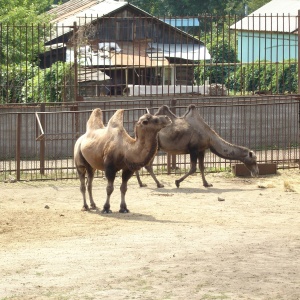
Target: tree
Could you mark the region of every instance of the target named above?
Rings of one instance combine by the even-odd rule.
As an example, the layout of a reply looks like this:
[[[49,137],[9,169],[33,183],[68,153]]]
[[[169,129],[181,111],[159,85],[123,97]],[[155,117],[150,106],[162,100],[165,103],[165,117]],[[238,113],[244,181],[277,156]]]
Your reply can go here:
[[[233,0],[235,1],[228,1],[226,6],[225,13],[229,14],[235,14],[243,16],[248,13],[249,14],[256,10],[262,6],[270,1],[271,0],[249,0],[237,1]]]
[[[231,19],[227,17],[222,18],[218,18],[217,23],[212,26],[212,35],[205,35],[199,38],[206,43],[206,45],[212,58],[211,63],[201,63],[194,71],[195,77],[198,84],[204,84],[207,79],[209,79],[209,83],[213,83],[226,84],[227,86],[228,79],[234,68],[230,63],[237,63],[238,61],[235,49],[235,45],[236,41],[234,36],[230,37],[224,33],[229,31],[229,24],[231,23]]]
[[[33,102],[63,102],[68,95],[70,96],[74,91],[70,88],[68,89],[65,87],[70,86],[68,87],[74,86],[74,82],[73,73],[71,69],[73,65],[66,63],[60,62],[56,62],[50,67],[43,70],[39,69],[35,73],[23,86],[22,93],[22,102],[26,103]]]
[[[248,5],[248,12],[250,13],[267,3],[270,0],[209,0],[211,1],[203,0],[183,0],[179,1],[167,0],[152,0],[148,1],[140,0],[129,0],[130,3],[139,7],[153,15],[160,16],[166,15],[173,16],[194,16],[205,13],[213,15],[236,14],[240,15],[244,15],[245,11],[245,6]]]
[[[5,23],[15,24],[19,23],[26,23],[27,20],[30,23],[37,18],[43,20],[43,13],[50,9],[52,4],[53,4],[53,0],[29,0],[31,1],[25,0],[0,0],[0,22]],[[18,17],[22,17],[21,19]]]
[[[36,71],[36,67],[38,64],[38,55],[44,47],[44,40],[50,33],[48,20],[51,18],[44,13],[49,9],[53,0],[9,0],[0,0],[0,62],[1,94],[2,102],[19,102],[22,88],[22,86],[28,79],[33,77]],[[8,90],[4,93],[2,93],[5,86]]]
[[[2,58],[5,58],[5,63],[8,64],[12,62],[17,63],[25,60],[29,61],[33,61],[43,43],[43,39],[45,36],[45,28],[49,28],[49,25],[38,25],[41,24],[46,24],[50,17],[44,14],[45,10],[49,9],[50,5],[50,0],[33,0],[29,1],[15,0],[10,1],[4,0],[0,0],[0,13],[1,35],[1,39],[0,41],[1,45],[6,44],[6,47],[1,47],[0,49]]]

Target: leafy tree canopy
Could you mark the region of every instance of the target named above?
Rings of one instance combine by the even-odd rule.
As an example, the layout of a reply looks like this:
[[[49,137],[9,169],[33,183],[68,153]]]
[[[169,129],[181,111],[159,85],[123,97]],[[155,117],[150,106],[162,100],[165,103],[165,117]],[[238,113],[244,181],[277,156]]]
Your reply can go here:
[[[179,1],[169,0],[152,0],[148,1],[142,0],[129,0],[130,3],[154,15],[161,16],[165,15],[178,16],[184,16],[189,15],[194,16],[200,14],[206,13],[213,14],[239,14],[243,15],[245,12],[245,7],[247,4],[248,10],[248,14],[252,12],[265,4],[271,0],[209,0],[211,1],[203,0],[183,0]]]
[[[0,23],[11,24],[26,24],[24,23],[34,24],[47,21],[43,13],[48,10],[49,10],[54,0],[8,0],[10,1],[4,0],[0,0]]]

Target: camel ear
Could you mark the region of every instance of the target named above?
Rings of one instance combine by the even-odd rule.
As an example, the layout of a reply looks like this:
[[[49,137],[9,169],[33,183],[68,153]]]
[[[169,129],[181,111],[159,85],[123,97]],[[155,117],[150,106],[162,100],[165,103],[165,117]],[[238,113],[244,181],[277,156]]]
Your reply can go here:
[[[249,153],[249,157],[252,158],[253,154],[253,152],[251,150]]]

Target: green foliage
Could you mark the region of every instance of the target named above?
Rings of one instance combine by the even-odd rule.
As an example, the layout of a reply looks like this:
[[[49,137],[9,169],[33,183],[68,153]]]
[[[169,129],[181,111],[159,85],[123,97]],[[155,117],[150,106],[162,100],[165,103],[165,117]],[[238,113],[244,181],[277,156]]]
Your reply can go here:
[[[241,92],[264,91],[271,92],[274,94],[297,93],[298,85],[298,65],[296,60],[289,61],[285,61],[281,64],[272,64],[268,61],[260,62],[256,62],[247,66],[240,67],[240,66],[231,73],[226,83],[227,88],[236,91]]]
[[[22,98],[22,89],[27,80],[33,77],[38,71],[38,67],[28,65],[24,62],[19,64],[11,64],[0,69],[0,83],[1,81],[0,90],[0,104],[9,103],[20,103]]]
[[[227,14],[235,14],[239,15],[244,16],[245,12],[245,7],[247,4],[248,8],[248,14],[249,14],[258,9],[270,1],[270,0],[247,0],[242,1],[227,1],[226,7],[223,11]]]
[[[29,79],[24,85],[22,91],[22,102],[26,103],[35,102],[63,102],[64,100],[66,90],[66,86],[72,86],[71,81],[73,81],[72,76],[73,72],[69,72],[71,67],[69,63],[57,62],[49,68],[43,70],[39,69],[35,76]]]
[[[154,15],[159,16],[165,16],[163,15],[172,16],[193,16],[202,14],[206,13],[214,15],[235,14],[244,15],[245,9],[245,5],[248,4],[248,12],[250,13],[269,2],[269,0],[212,0],[209,1],[205,0],[183,0],[179,1],[169,0],[152,0],[148,1],[140,0],[130,0],[129,2],[134,5]]]
[[[212,27],[214,32],[210,35],[204,35],[206,45],[212,58],[210,62],[206,62],[205,64],[199,64],[199,66],[195,68],[194,73],[197,84],[204,84],[205,80],[209,78],[209,83],[214,83],[225,84],[229,74],[233,71],[234,67],[229,63],[237,63],[238,61],[236,53],[234,47],[236,42],[234,37],[230,37],[223,32],[229,32],[229,23],[232,21],[228,18],[220,18]]]
[[[37,56],[41,49],[43,49],[43,39],[49,31],[47,28],[39,25],[30,25],[26,24],[20,25],[8,25],[0,24],[1,37],[1,41],[4,46],[0,48],[2,60],[1,59],[1,64],[5,65],[14,63],[21,63],[25,61],[29,61],[32,64],[37,60]]]
[[[9,1],[5,0],[0,0],[0,46],[1,67],[12,64],[21,64],[26,61],[33,65],[37,59],[37,56],[44,44],[44,38],[50,34],[48,21],[50,20],[50,15],[43,14],[44,11],[49,8],[52,3],[50,0],[33,0],[29,1],[19,0],[13,0]],[[13,66],[8,68],[16,68]]]
[[[50,9],[53,2],[52,0],[29,0],[31,1],[25,0],[0,0],[0,22],[5,23],[13,24],[30,23],[35,23],[36,19],[42,20],[46,16],[41,15],[46,11]]]
[[[279,67],[277,71],[278,77],[278,93],[297,93],[298,91],[298,65],[297,61],[293,60],[294,61],[286,61],[283,65],[279,65]],[[274,77],[273,80],[272,86],[275,86]]]
[[[24,91],[23,87],[25,83],[31,81],[38,71],[37,63],[38,61],[38,55],[44,47],[44,39],[50,34],[49,25],[50,16],[43,13],[50,8],[53,0],[32,0],[28,1],[20,0],[0,0],[0,56],[1,60],[0,71],[0,77],[1,81],[0,90],[0,103],[17,103],[22,101]]]
[[[205,80],[209,78],[209,83],[216,83],[225,84],[229,75],[235,67],[227,63],[235,62],[234,63],[238,62],[236,55],[233,48],[229,44],[225,42],[221,46],[217,43],[213,43],[208,46],[212,59],[212,61],[205,64],[200,65],[196,67],[194,72],[197,84],[204,84]]]

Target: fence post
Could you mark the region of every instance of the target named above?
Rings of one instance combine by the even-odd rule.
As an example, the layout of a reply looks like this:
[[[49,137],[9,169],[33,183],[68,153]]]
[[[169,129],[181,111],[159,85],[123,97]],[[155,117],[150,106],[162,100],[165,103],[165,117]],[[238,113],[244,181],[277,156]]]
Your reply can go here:
[[[17,127],[16,136],[16,180],[19,181],[20,181],[20,177],[21,173],[20,169],[21,151],[21,131],[22,115],[23,114],[19,113],[17,115],[17,120],[16,129]]]
[[[172,99],[171,102],[171,111],[176,115],[177,115],[176,110],[177,101],[176,99]],[[171,168],[174,170],[176,170],[176,155],[174,154],[172,155],[171,156]]]
[[[45,171],[45,138],[42,138],[40,141],[40,174],[44,175]],[[45,130],[45,115],[43,114],[41,114],[41,116],[40,120],[42,128]],[[45,112],[45,103],[42,103],[41,106],[41,112]]]
[[[298,10],[298,94],[300,94],[300,30],[299,32],[300,24],[300,10]]]
[[[78,61],[77,42],[77,37],[78,39],[77,33],[77,29],[78,31],[76,20],[73,24],[73,37],[74,55],[74,96],[76,101],[80,100],[79,99],[78,90],[78,64],[77,59]]]

